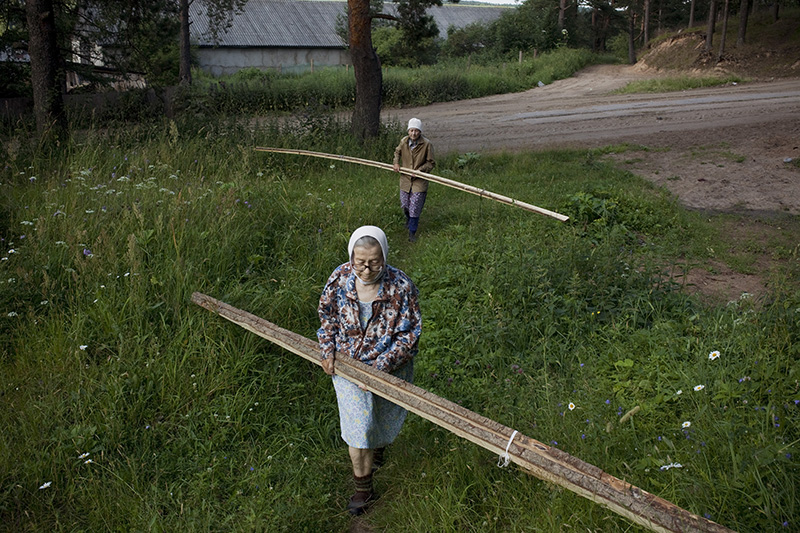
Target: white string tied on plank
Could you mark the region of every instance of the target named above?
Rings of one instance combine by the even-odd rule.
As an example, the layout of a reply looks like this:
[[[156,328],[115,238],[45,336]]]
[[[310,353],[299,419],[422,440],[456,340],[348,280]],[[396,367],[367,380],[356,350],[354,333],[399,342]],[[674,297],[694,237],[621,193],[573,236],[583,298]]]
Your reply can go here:
[[[500,455],[498,461],[497,466],[501,468],[506,467],[509,463],[510,459],[508,451],[513,440],[519,431],[514,430],[508,442],[504,453]]]

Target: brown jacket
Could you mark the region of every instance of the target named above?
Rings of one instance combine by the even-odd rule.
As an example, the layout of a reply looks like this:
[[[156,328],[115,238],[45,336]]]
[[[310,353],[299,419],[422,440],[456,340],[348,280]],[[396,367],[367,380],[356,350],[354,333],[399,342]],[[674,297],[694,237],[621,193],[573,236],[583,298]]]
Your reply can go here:
[[[435,164],[432,144],[424,136],[420,136],[415,147],[410,149],[408,143],[409,138],[406,136],[401,139],[400,143],[395,150],[393,163],[398,164],[402,167],[425,172],[430,172],[434,168]],[[400,180],[400,190],[407,192],[426,192],[428,187],[428,181],[424,179],[408,176],[401,173]]]

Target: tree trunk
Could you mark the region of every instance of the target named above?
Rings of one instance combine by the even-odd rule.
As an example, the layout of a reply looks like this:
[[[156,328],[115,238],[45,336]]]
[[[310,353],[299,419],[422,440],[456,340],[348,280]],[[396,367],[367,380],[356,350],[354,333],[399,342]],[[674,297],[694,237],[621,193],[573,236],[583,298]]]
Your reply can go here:
[[[28,52],[30,59],[35,118],[39,137],[42,142],[56,141],[65,133],[66,125],[62,93],[62,86],[58,78],[59,54],[58,56],[56,19],[52,0],[27,0],[26,5],[26,15],[29,34]]]
[[[773,7],[772,5],[773,11],[773,21],[776,22],[779,20],[779,0],[774,0]]]
[[[713,47],[713,36],[716,20],[717,13],[716,12],[716,0],[711,0],[709,7],[709,12],[707,28],[706,40],[704,48],[705,52],[711,52]]]
[[[663,2],[664,1],[660,0],[658,2],[658,6],[657,29],[657,35],[661,34],[663,28],[662,24],[663,18]]]
[[[644,5],[643,28],[643,48],[647,49],[646,48],[649,42],[649,36],[650,14],[650,0],[644,0]]]
[[[179,63],[179,79],[181,85],[191,85],[192,81],[191,68],[190,37],[190,25],[189,12],[190,0],[180,0],[179,5],[180,32],[179,43],[180,56]]]
[[[636,64],[636,57],[634,40],[635,24],[635,15],[631,5],[631,9],[629,15],[628,42],[628,56],[629,64]]]
[[[745,45],[745,40],[747,24],[748,20],[749,2],[748,0],[741,0],[740,4],[739,23],[738,35],[736,43],[737,47]]]
[[[719,52],[717,58],[717,62],[721,61],[724,51],[726,41],[727,27],[728,23],[729,5],[729,0],[724,0],[723,17],[723,24],[720,41],[720,45]]]
[[[379,60],[373,48],[371,37],[371,21],[369,0],[348,0],[349,40],[349,48],[356,81],[356,97],[352,123],[352,131],[359,138],[373,137],[377,135],[379,130],[380,120],[382,81],[382,74]]]
[[[694,18],[695,6],[696,0],[691,0],[690,5],[688,28],[690,28],[694,26]]]
[[[565,15],[567,7],[567,0],[559,0],[559,10],[557,26],[558,24],[558,30],[560,31],[564,29],[565,19]]]

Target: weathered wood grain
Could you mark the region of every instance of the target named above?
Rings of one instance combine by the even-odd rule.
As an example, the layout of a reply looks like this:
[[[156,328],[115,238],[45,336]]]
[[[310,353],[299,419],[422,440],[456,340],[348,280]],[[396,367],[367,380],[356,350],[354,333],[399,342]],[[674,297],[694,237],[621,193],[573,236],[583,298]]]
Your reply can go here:
[[[517,432],[508,450],[510,460],[540,479],[556,484],[605,507],[652,531],[668,533],[689,532],[715,533],[730,532],[728,528],[689,512],[661,498],[606,473],[601,469],[566,453]],[[514,430],[400,379],[350,358],[342,358],[335,361],[335,372],[353,382],[498,455],[505,453],[508,442]],[[313,363],[322,366],[318,343],[204,294],[196,292],[192,296],[193,302]]]

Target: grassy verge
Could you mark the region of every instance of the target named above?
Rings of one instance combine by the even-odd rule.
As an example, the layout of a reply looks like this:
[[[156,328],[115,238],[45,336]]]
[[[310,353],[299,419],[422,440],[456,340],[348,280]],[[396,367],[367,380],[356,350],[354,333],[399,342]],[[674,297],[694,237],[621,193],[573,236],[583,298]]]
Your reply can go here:
[[[255,145],[291,145],[387,160],[400,132],[389,132],[366,146],[357,145],[337,123],[310,122],[289,131],[270,126],[255,130],[230,124],[166,124],[116,132],[92,132],[51,156],[20,151],[0,172],[0,389],[5,407],[0,415],[0,521],[13,531],[118,530],[344,531],[350,522],[342,509],[352,488],[348,455],[340,440],[333,390],[321,370],[190,304],[192,291],[202,291],[312,338],[317,326],[316,303],[327,274],[344,259],[348,235],[359,224],[374,223],[386,228],[391,248],[389,262],[405,270],[420,287],[424,322],[416,379],[418,385],[565,451],[683,507],[742,532],[797,528],[798,357],[800,332],[797,250],[789,252],[782,272],[758,307],[746,298],[715,308],[689,297],[664,275],[670,260],[704,260],[704,249],[726,245],[713,220],[685,212],[665,193],[600,161],[593,152],[451,157],[440,162],[439,173],[571,215],[573,224],[561,223],[441,187],[431,187],[417,244],[406,242],[393,177],[372,169],[251,151]],[[554,531],[566,528],[631,532],[632,525],[608,511],[513,468],[498,470],[494,456],[412,415],[375,480],[382,497],[367,519],[376,529],[402,531]],[[642,411],[622,422],[625,413],[638,405]]]
[[[436,102],[458,100],[529,89],[540,82],[547,83],[568,77],[585,66],[602,59],[588,51],[563,48],[519,63],[513,62],[494,65],[469,65],[467,60],[447,62],[428,67],[385,69],[383,79],[383,104],[392,107],[425,105]],[[285,75],[249,69],[232,76],[219,79],[202,77],[197,84],[179,93],[177,103],[179,108],[195,112],[235,114],[262,114],[272,111],[285,111],[307,109],[339,109],[352,107],[355,96],[355,82],[352,70],[329,69],[298,75]]]
[[[625,87],[613,92],[617,94],[646,93],[654,93],[673,92],[705,87],[710,87],[741,83],[747,81],[737,76],[708,77],[678,76],[680,77],[674,77],[635,81],[628,83]]]

